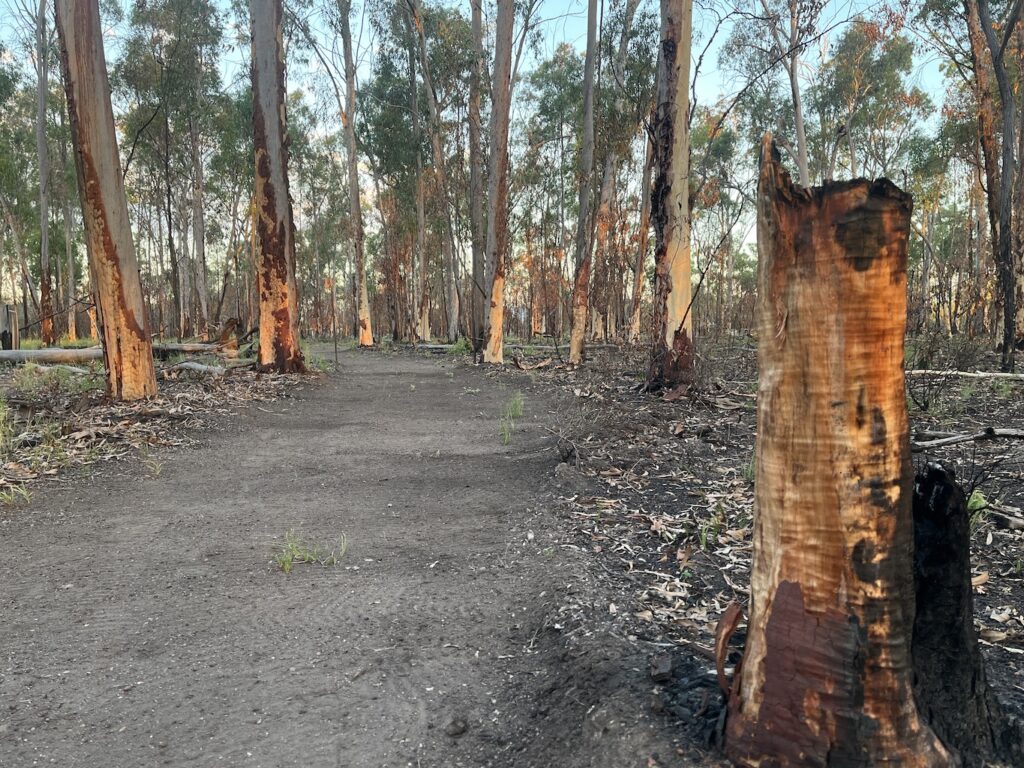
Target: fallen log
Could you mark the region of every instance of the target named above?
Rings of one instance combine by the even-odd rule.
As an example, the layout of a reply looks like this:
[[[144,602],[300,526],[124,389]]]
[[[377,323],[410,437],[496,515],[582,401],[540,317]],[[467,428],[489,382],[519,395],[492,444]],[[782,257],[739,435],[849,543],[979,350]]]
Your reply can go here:
[[[911,443],[912,452],[918,453],[930,449],[970,442],[977,442],[1001,438],[1010,439],[1024,439],[1024,430],[989,427],[978,432],[963,434],[956,434],[935,439]]]
[[[67,349],[56,347],[38,349],[0,350],[0,362],[17,363],[32,362],[42,364],[72,364],[104,359],[101,346],[92,347]],[[154,356],[160,359],[166,359],[175,355],[188,355],[219,354],[225,351],[220,343],[165,343],[152,345]],[[231,356],[237,355],[237,350],[227,350],[226,355]]]
[[[35,369],[36,371],[44,373],[58,370],[77,375],[88,375],[92,372],[84,368],[74,366],[65,364],[55,364],[53,365],[37,365]]]
[[[929,376],[942,377],[951,377],[985,379],[999,379],[1015,381],[1024,381],[1024,374],[1019,374],[998,372],[972,371],[915,369],[906,371],[905,375],[908,377]]]
[[[184,361],[160,370],[157,373],[158,378],[167,378],[169,374],[178,371],[187,370],[205,374],[209,374],[215,377],[219,377],[225,375],[227,368],[220,366],[206,365],[192,361]]]
[[[103,359],[102,348],[98,347],[93,347],[72,349],[52,348],[33,350],[0,350],[0,362],[21,363],[33,362],[47,364],[71,364]]]
[[[537,369],[548,366],[552,363],[552,358],[548,357],[536,363],[525,363],[517,356],[513,356],[513,363],[517,369],[527,371]]]

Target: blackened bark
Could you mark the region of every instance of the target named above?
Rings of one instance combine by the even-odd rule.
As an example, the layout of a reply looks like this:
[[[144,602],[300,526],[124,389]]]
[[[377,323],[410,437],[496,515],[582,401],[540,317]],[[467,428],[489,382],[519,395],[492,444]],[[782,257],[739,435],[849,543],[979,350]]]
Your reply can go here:
[[[975,630],[970,562],[970,523],[965,493],[955,480],[952,472],[939,463],[929,463],[915,478],[913,498],[914,540],[914,574],[916,606],[912,645],[915,696],[921,713],[945,745],[959,753],[966,766],[983,766],[994,760],[1006,760],[1012,765],[1024,765],[1020,727],[1008,718],[987,682],[984,664]]]

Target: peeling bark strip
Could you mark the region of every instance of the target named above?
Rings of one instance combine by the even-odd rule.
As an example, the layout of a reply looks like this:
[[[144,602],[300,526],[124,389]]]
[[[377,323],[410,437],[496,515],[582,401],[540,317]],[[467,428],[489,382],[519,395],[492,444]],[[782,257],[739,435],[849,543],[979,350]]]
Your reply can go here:
[[[252,47],[253,122],[255,154],[254,231],[257,284],[260,304],[259,335],[259,364],[280,372],[296,372],[305,370],[299,343],[297,290],[295,274],[295,250],[291,200],[288,187],[285,95],[285,77],[282,34],[282,8],[280,0],[250,0]]]
[[[914,607],[912,572],[911,468],[903,370],[906,311],[906,268],[912,198],[886,180],[839,183],[809,190],[794,185],[782,167],[770,135],[762,145],[758,206],[760,376],[756,454],[756,511],[748,635],[740,674],[729,708],[725,748],[736,764],[750,766],[948,766],[953,760],[917,712],[911,685],[911,636]]]
[[[103,39],[97,0],[57,0],[56,19],[76,163],[80,184],[82,210],[88,251],[100,316],[108,395],[116,399],[133,400],[156,394],[156,382],[149,331],[120,165],[103,46]]]
[[[654,343],[649,373],[649,383],[670,386],[688,382],[693,363],[691,271],[689,181],[689,106],[688,97],[692,27],[692,0],[662,0],[662,39],[659,60],[658,93],[654,124],[654,143],[656,174],[652,204],[652,218],[656,234],[654,300]]]

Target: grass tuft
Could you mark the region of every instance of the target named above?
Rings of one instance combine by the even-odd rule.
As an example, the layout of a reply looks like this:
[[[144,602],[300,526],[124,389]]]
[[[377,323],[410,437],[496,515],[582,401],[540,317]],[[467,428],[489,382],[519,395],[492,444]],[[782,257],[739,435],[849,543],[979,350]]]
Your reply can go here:
[[[279,551],[275,553],[273,561],[285,574],[290,573],[295,564],[313,564],[325,567],[337,565],[347,550],[347,538],[343,533],[334,548],[330,548],[317,544],[311,544],[293,531],[288,531]]]
[[[522,394],[517,390],[503,406],[502,413],[499,422],[499,434],[503,445],[507,445],[511,442],[511,438],[514,430],[516,420],[522,417],[524,410],[524,402]]]

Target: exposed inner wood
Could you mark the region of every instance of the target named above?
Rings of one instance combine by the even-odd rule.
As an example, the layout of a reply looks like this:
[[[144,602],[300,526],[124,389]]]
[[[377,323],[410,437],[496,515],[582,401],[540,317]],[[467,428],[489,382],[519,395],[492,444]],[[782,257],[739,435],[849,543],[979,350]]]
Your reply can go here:
[[[780,163],[770,135],[762,146],[758,209],[760,371],[751,601],[746,646],[727,724],[726,742],[729,755],[737,764],[787,766],[891,765],[931,767],[952,765],[954,760],[919,715],[913,698],[910,645],[913,610],[910,438],[903,379],[907,250],[912,199],[889,182],[860,180],[807,189],[796,186]]]

